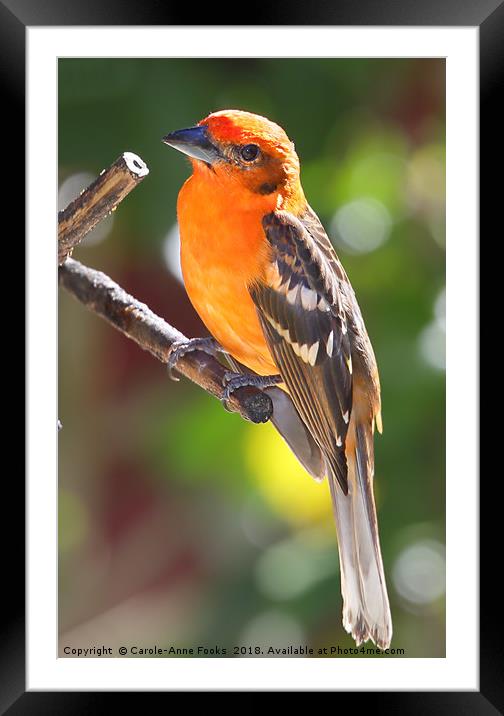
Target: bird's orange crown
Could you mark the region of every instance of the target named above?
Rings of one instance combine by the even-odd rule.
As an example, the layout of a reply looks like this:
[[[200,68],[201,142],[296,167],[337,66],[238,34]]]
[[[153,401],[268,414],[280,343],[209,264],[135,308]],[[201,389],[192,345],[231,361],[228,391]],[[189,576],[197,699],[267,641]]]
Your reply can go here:
[[[295,154],[294,145],[289,139],[282,127],[262,116],[239,110],[223,110],[211,114],[199,122],[199,126],[206,126],[214,140],[220,143],[241,145],[255,142],[266,152],[270,153],[277,157],[286,159]]]

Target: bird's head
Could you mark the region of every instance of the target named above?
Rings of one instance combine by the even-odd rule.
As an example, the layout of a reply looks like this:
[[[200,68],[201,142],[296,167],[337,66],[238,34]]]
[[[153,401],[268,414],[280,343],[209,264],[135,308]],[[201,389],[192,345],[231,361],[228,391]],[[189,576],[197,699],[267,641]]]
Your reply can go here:
[[[269,197],[302,195],[299,176],[299,161],[293,144],[280,126],[262,116],[239,110],[223,110],[209,115],[193,127],[172,132],[163,138],[163,142],[190,156],[195,172],[206,173],[229,187],[236,184],[258,196]]]

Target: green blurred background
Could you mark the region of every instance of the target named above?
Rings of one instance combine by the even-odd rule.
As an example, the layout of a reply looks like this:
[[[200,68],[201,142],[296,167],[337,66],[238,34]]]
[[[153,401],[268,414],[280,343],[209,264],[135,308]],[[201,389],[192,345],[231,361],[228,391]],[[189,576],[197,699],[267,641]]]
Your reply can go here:
[[[376,439],[376,488],[382,546],[394,624],[392,647],[404,649],[406,657],[441,657],[445,655],[445,469],[444,285],[445,281],[445,64],[443,60],[251,59],[65,59],[59,61],[59,209],[126,149],[141,155],[151,171],[147,179],[74,251],[74,258],[103,271],[189,337],[207,334],[186,297],[180,277],[175,206],[178,190],[190,171],[186,160],[160,142],[164,133],[190,125],[217,109],[240,108],[268,116],[285,128],[300,155],[305,193],[325,225],[357,293],[381,371],[384,433]],[[342,627],[337,547],[327,484],[318,485],[304,473],[272,427],[249,425],[186,380],[171,383],[164,367],[61,290],[59,308],[59,415],[64,427],[59,436],[59,617],[61,645],[224,647],[266,645],[355,646]]]

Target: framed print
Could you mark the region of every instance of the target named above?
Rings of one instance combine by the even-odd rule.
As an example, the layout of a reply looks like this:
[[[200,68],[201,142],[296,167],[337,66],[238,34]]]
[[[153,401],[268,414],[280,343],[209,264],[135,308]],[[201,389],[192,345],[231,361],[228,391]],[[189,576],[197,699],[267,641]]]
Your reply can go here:
[[[489,7],[383,7],[378,18],[374,4],[328,10],[316,4],[307,18],[297,8],[251,25],[185,25],[146,2],[103,15],[101,8],[1,6],[9,111],[6,137],[21,135],[23,86],[26,90],[28,385],[26,516],[26,632],[22,594],[22,554],[9,553],[6,584],[13,584],[1,688],[4,712],[16,714],[32,708],[88,710],[92,691],[352,691],[413,713],[443,713],[464,707],[481,714],[502,710],[495,625],[492,612],[478,555],[491,548],[492,509],[486,504],[478,521],[478,178],[490,148],[478,144],[478,130],[487,143],[498,137],[493,97],[500,84],[502,6]],[[497,205],[492,187],[480,197],[488,217]],[[19,484],[11,502],[22,512]],[[204,338],[188,348],[187,337]],[[20,167],[18,150],[9,166]]]

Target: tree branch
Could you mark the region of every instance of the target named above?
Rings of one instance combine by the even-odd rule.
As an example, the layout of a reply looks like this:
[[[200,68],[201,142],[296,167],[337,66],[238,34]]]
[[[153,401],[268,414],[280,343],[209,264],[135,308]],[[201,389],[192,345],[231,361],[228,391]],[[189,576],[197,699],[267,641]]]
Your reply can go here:
[[[89,268],[69,257],[59,269],[59,281],[67,290],[85,306],[100,316],[162,362],[167,363],[172,343],[188,340],[185,336],[151,311],[148,307],[125,292],[122,288],[103,273]],[[178,371],[215,397],[222,399],[224,375],[227,370],[218,360],[201,351],[192,351],[181,357],[177,364]],[[267,422],[272,414],[272,402],[267,394],[255,388],[246,387],[238,389],[231,394],[228,404],[230,410],[239,413],[242,417],[255,423]]]
[[[172,345],[189,340],[185,336],[151,311],[147,306],[128,294],[105,274],[87,267],[67,256],[83,237],[114,209],[125,197],[149,172],[145,163],[135,154],[126,151],[65,209],[59,213],[58,257],[59,267],[59,282],[85,306],[100,316],[162,362],[167,363]],[[201,351],[192,351],[182,356],[177,363],[176,370],[217,398],[222,399],[226,368],[215,358]],[[233,392],[227,402],[228,409],[255,423],[266,423],[274,412],[271,398],[264,392],[254,387],[242,387]]]
[[[126,196],[133,189],[150,173],[145,163],[136,155],[130,152],[125,152],[107,169],[102,171],[98,178],[67,206],[58,216],[58,262],[60,266],[82,238],[104,218],[109,215]]]

